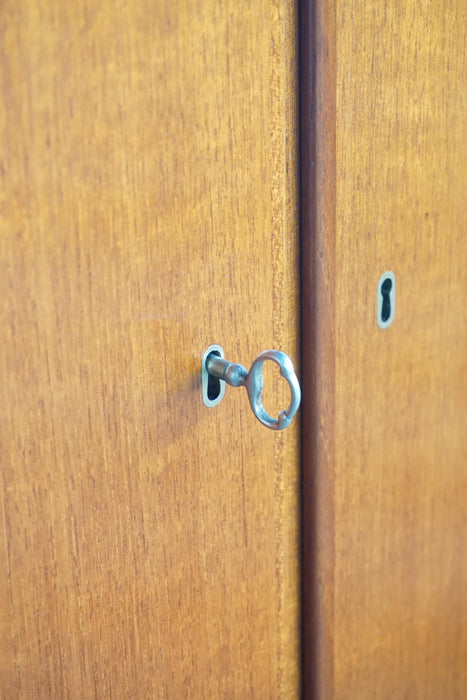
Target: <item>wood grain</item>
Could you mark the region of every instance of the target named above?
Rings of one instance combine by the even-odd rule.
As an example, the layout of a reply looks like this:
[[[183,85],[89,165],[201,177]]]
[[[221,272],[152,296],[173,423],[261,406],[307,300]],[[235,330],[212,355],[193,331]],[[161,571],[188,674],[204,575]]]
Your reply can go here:
[[[299,688],[298,626],[298,424],[278,435],[256,422],[243,391],[230,389],[217,409],[206,409],[201,403],[200,358],[209,343],[222,343],[228,358],[248,365],[259,351],[272,346],[285,350],[297,362],[298,292],[296,65],[296,11],[293,2],[125,1],[111,6],[98,0],[3,2],[0,12],[1,145],[0,314],[1,547],[0,686],[4,698],[292,698]],[[287,388],[273,378],[275,401],[287,401]]]
[[[315,141],[308,138],[308,161],[304,161],[304,309],[310,309],[310,325],[303,355],[304,372],[316,352],[321,363],[316,391],[304,409],[305,433],[311,424],[305,444],[304,519],[305,696],[328,698],[461,698],[467,697],[467,559],[466,342],[465,306],[467,254],[466,205],[466,5],[463,1],[418,3],[411,0],[404,3],[334,2],[307,15],[304,27],[305,58],[310,64],[304,83],[305,98],[302,119],[305,135],[313,128]],[[392,269],[397,283],[396,317],[391,327],[382,331],[376,324],[376,288],[381,273]],[[315,380],[308,371],[304,378],[305,396]],[[311,457],[305,448],[318,447]],[[333,176],[334,188],[324,178]]]

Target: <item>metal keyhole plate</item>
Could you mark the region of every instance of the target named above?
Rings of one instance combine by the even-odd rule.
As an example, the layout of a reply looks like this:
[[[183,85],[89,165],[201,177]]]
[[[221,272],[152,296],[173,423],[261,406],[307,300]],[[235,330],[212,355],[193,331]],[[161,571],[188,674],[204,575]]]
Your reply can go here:
[[[220,403],[224,396],[225,392],[225,382],[209,374],[206,368],[206,361],[209,355],[213,354],[220,358],[224,358],[224,350],[220,345],[214,344],[207,348],[202,357],[202,396],[204,405],[210,408],[214,407]]]
[[[388,328],[393,322],[395,314],[396,292],[396,282],[394,273],[387,271],[380,278],[378,282],[377,293],[377,324],[382,329]]]

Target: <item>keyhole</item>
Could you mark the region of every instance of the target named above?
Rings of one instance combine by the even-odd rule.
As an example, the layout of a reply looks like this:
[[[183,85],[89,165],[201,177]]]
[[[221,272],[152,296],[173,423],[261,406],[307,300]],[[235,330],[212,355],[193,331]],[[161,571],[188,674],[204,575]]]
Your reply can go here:
[[[208,375],[207,397],[210,402],[215,401],[220,396],[221,390],[221,380],[211,375]],[[212,355],[216,355],[217,357],[221,357],[221,353],[215,350],[209,354]]]
[[[394,274],[387,270],[380,278],[378,284],[377,309],[377,323],[380,328],[385,329],[391,325],[394,319],[395,311],[395,302],[396,282]]]
[[[201,366],[202,390],[202,396],[204,405],[208,407],[213,407],[219,404],[223,397],[225,392],[225,382],[209,374],[206,368],[206,361],[210,355],[216,355],[217,357],[224,358],[224,352],[222,347],[218,345],[210,345],[203,354]]]
[[[381,319],[384,324],[389,320],[391,313],[391,304],[390,293],[393,285],[391,278],[386,278],[381,286],[382,303],[381,314]]]

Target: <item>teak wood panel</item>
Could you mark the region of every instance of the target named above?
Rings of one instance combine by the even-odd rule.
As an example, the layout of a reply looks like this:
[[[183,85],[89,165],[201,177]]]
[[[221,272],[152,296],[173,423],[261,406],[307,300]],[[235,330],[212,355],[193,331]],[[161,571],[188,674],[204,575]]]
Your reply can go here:
[[[257,353],[272,346],[285,351],[297,362],[297,313],[296,6],[284,0],[132,2],[22,0],[2,3],[0,14],[1,144],[0,313],[1,544],[0,553],[0,689],[4,698],[288,698],[297,696],[299,682],[298,625],[298,421],[282,434],[267,430],[252,416],[245,391],[230,389],[217,409],[206,409],[201,402],[200,360],[209,343],[222,343],[228,358],[249,365]],[[269,380],[269,401],[288,404],[288,390],[276,375]]]
[[[312,322],[303,326],[304,418],[304,672],[305,696],[324,698],[465,698],[467,694],[467,596],[466,299],[467,233],[465,213],[467,185],[466,76],[466,5],[464,1],[304,3],[302,20],[304,292],[302,314]],[[380,275],[389,269],[396,277],[396,313],[393,325],[382,331],[376,323],[377,285]]]

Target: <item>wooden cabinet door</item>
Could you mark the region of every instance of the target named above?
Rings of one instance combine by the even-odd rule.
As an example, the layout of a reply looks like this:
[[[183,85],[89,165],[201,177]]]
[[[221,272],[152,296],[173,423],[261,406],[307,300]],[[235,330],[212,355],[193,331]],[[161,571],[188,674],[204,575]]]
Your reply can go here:
[[[298,474],[297,421],[282,434],[265,429],[253,416],[244,390],[230,389],[217,408],[208,410],[201,401],[200,362],[207,345],[220,343],[229,359],[249,365],[259,351],[272,347],[284,350],[297,362],[297,320],[296,5],[282,0],[183,1],[7,0],[0,8],[1,151],[0,314],[1,547],[0,694],[6,698],[292,698],[298,693]],[[266,403],[275,409],[288,403],[288,390],[277,375],[268,376]]]
[[[304,317],[312,320],[304,329],[304,530],[305,687],[308,698],[462,699],[467,697],[467,390],[466,313],[467,229],[465,211],[467,187],[466,72],[466,1],[342,2],[303,3],[303,165]],[[377,285],[382,273],[392,271],[396,281],[395,317],[390,327],[380,328],[377,322]]]

